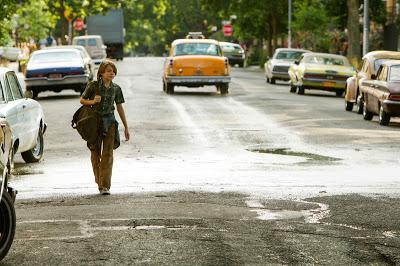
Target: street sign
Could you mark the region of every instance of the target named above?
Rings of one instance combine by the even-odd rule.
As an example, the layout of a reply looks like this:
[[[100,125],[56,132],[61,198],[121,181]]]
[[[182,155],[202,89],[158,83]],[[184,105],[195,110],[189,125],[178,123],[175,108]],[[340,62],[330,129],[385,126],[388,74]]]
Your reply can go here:
[[[232,36],[233,28],[232,30],[232,25],[223,25],[223,32],[224,36]]]
[[[74,29],[77,30],[82,30],[84,26],[84,25],[83,21],[79,18],[78,18],[74,20],[73,25]]]

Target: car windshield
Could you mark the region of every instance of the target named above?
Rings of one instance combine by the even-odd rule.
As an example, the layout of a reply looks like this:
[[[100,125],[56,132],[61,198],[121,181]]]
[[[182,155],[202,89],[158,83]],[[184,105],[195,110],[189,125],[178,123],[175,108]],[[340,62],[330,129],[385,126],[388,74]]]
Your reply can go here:
[[[400,65],[395,65],[390,68],[389,80],[392,81],[400,81]]]
[[[307,63],[315,64],[332,65],[345,66],[349,66],[349,65],[348,61],[344,58],[332,57],[316,55],[312,55],[314,56],[309,56],[304,59],[304,62]]]
[[[42,53],[32,55],[31,62],[35,63],[39,62],[44,63],[61,62],[76,61],[80,61],[81,59],[80,55],[78,53],[66,51],[65,51],[60,52]]]
[[[280,51],[276,56],[275,60],[276,59],[286,59],[295,60],[299,59],[304,52],[300,51]]]
[[[173,55],[175,56],[190,55],[203,55],[220,56],[220,52],[217,45],[216,44],[208,43],[181,43],[183,44],[179,44],[175,47]]]
[[[222,50],[225,52],[232,53],[234,52],[238,53],[242,50],[240,46],[232,45],[222,45]]]

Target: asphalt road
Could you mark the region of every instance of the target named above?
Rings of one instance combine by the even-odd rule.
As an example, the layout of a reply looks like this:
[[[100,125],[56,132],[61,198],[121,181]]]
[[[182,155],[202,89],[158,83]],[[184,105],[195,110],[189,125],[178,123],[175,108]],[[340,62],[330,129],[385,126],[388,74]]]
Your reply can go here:
[[[127,58],[117,64],[119,71],[115,81],[122,87],[126,101],[125,106],[132,137],[116,151],[111,196],[99,197],[91,172],[89,153],[80,137],[70,126],[72,115],[79,105],[79,96],[72,91],[39,94],[39,101],[44,109],[48,125],[45,140],[44,159],[41,163],[26,165],[18,155],[12,184],[19,192],[16,205],[18,220],[17,235],[11,251],[3,263],[7,265],[52,265],[57,264],[86,265],[179,264],[212,265],[275,264],[376,265],[399,264],[399,173],[400,119],[394,119],[388,128],[380,126],[376,118],[371,122],[364,121],[359,114],[344,111],[344,100],[331,93],[306,91],[305,95],[290,94],[288,84],[266,85],[262,71],[255,69],[233,69],[229,96],[220,96],[213,87],[195,88],[177,88],[174,96],[162,93],[161,76],[163,58]]]

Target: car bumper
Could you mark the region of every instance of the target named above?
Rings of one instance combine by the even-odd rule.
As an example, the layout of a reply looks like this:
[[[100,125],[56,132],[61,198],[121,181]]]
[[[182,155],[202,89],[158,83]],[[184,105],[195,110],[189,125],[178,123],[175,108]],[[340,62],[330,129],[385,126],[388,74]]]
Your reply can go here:
[[[78,84],[85,84],[89,82],[89,74],[85,74],[86,75],[63,76],[65,77],[58,79],[51,79],[46,77],[44,78],[26,78],[25,81],[27,87],[37,87],[46,86],[44,87],[53,86],[67,85]]]
[[[382,102],[382,106],[385,112],[386,112],[391,115],[396,116],[400,116],[400,101],[399,101],[386,100]]]
[[[272,71],[272,78],[276,79],[285,80],[290,80],[290,76],[289,76],[288,72],[280,72]]]
[[[303,81],[302,86],[310,89],[314,88],[316,89],[335,90],[340,89],[344,90],[345,88],[346,82],[345,80],[341,81],[333,80],[310,79],[303,79]]]
[[[178,85],[195,85],[193,84],[202,85],[214,85],[219,84],[228,83],[232,80],[230,76],[166,76],[165,78],[166,82],[171,84]]]

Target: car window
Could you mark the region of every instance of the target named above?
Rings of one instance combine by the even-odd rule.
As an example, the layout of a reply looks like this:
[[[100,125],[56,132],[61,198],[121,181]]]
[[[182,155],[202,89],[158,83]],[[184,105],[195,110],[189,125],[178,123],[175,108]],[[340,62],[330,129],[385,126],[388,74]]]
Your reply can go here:
[[[1,83],[0,84],[0,102],[4,102],[4,100],[3,89]]]
[[[231,45],[222,45],[222,50],[225,52],[232,53],[234,52],[238,53],[243,49],[239,46]]]
[[[85,40],[81,39],[78,39],[77,41],[77,45],[84,46],[86,45]]]
[[[173,55],[175,56],[188,55],[203,55],[220,56],[221,54],[220,50],[219,50],[217,45],[208,43],[182,43],[184,44],[179,44],[175,46]]]
[[[15,74],[9,72],[6,74],[6,78],[12,94],[10,96],[7,89],[7,99],[8,101],[13,100],[22,99],[23,97],[19,83]]]
[[[385,81],[386,80],[387,72],[387,67],[383,66],[379,69],[378,73],[379,72],[377,76],[377,80]]]
[[[376,73],[379,68],[384,62],[388,60],[389,59],[378,59],[374,61],[374,66],[373,73]]]
[[[30,61],[34,63],[45,63],[60,62],[77,61],[81,61],[82,59],[80,55],[76,52],[70,51],[65,51],[57,52],[59,51],[56,52],[40,53],[32,55]]]
[[[332,57],[324,56],[314,55],[306,58],[305,62],[308,63],[315,64],[332,65],[347,66],[350,64],[343,58]]]
[[[299,59],[304,52],[296,51],[282,51],[277,54],[275,59],[286,59],[295,60]]]
[[[90,39],[88,39],[88,46],[94,47],[98,46],[97,45],[96,39],[92,38]]]
[[[400,65],[395,65],[390,68],[389,80],[392,81],[400,81]]]

